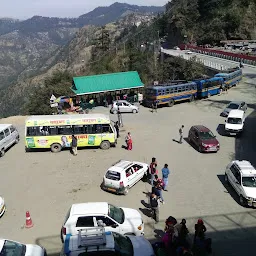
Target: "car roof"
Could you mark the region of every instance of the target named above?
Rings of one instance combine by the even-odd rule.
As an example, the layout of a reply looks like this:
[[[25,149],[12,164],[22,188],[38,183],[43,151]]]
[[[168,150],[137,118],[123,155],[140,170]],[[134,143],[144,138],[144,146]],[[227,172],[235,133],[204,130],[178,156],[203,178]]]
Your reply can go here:
[[[238,167],[239,168],[241,173],[245,176],[256,175],[256,171],[255,169],[250,162],[246,160],[242,160],[242,161],[237,160],[233,162],[235,162],[235,163]]]
[[[206,127],[202,125],[195,125],[191,127],[195,128],[197,131],[202,132],[208,132],[211,130]]]
[[[11,126],[13,124],[0,124],[0,131],[5,129]]]
[[[108,203],[106,202],[86,202],[88,203],[73,204],[71,207],[70,215],[79,215],[96,214],[108,214]]]
[[[244,111],[242,110],[231,110],[229,113],[228,117],[241,118],[243,117],[244,113]]]

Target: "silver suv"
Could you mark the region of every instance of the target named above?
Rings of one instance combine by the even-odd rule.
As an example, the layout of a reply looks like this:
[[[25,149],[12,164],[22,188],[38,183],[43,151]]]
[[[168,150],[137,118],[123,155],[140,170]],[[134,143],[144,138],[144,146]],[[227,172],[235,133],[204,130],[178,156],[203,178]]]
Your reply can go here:
[[[128,102],[129,101],[124,100],[120,100],[118,101],[114,101],[112,106],[110,110],[110,113],[115,114],[119,113],[118,112],[118,107],[120,111],[122,113],[138,113],[139,109],[139,107]]]

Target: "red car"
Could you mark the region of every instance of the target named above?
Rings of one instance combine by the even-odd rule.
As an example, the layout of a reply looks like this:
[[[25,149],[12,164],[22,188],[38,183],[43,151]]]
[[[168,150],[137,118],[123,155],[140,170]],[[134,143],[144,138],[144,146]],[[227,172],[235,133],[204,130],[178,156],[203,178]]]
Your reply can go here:
[[[202,125],[195,125],[190,128],[188,136],[188,140],[192,145],[192,143],[197,147],[199,152],[217,152],[220,148],[220,146],[218,140],[217,140],[215,135],[206,127]]]

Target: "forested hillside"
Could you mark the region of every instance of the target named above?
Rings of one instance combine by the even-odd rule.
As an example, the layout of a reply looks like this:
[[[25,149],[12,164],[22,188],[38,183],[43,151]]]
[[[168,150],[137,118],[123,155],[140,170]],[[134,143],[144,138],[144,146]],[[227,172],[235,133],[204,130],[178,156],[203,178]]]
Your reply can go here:
[[[231,39],[256,39],[256,0],[173,0],[166,5],[166,11],[161,20],[161,34],[168,33],[168,40],[174,45],[183,42],[196,42],[199,44],[208,44],[219,43],[220,40]]]

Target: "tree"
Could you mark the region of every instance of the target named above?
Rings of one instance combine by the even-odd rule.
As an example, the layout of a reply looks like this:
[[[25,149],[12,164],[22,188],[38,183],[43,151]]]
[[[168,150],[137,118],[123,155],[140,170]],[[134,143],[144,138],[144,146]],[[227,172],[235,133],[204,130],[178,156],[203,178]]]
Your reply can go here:
[[[35,87],[34,88],[30,93],[27,102],[24,107],[24,110],[26,114],[33,115],[41,115],[50,114],[52,113],[52,109],[50,106],[50,98],[53,93],[56,97],[63,96],[67,96],[71,94],[71,90],[70,89],[72,82],[72,76],[69,72],[65,71],[63,72],[57,71],[50,77],[46,78],[43,85]]]

